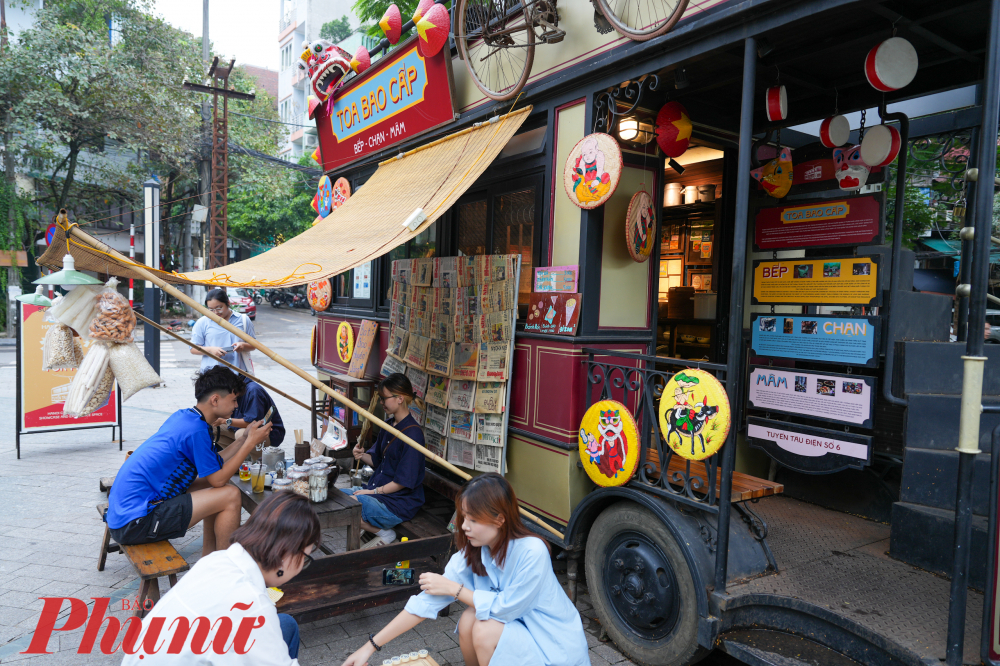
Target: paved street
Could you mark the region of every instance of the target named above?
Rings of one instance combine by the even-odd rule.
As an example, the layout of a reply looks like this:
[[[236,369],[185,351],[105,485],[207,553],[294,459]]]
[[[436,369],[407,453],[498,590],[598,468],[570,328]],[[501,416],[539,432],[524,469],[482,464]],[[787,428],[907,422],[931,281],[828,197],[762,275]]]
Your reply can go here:
[[[15,460],[14,429],[14,347],[0,345],[0,423],[8,424],[0,435],[0,455],[6,463],[0,469],[0,500],[5,509],[0,515],[0,663],[47,664],[119,664],[122,655],[76,654],[83,630],[55,633],[49,644],[50,656],[19,655],[29,645],[45,596],[68,596],[90,601],[91,597],[111,597],[116,616],[123,620],[122,601],[135,597],[139,579],[122,554],[109,554],[105,572],[95,570],[103,527],[94,506],[105,498],[98,488],[99,477],[114,475],[126,455],[111,440],[110,428],[23,436],[21,460]],[[125,452],[138,446],[174,411],[192,404],[191,377],[200,363],[181,343],[164,341],[161,354],[164,387],[140,392],[124,405]],[[302,625],[302,665],[338,664],[396,613],[401,604]],[[266,305],[258,310],[257,335],[277,352],[308,369],[309,333],[315,321],[307,311],[274,310]],[[392,655],[426,647],[441,665],[463,663],[455,635],[453,618],[425,622],[390,645]],[[262,378],[304,402],[309,402],[309,386],[259,353],[254,355],[255,370]],[[579,604],[587,628],[593,666],[629,663],[611,645],[597,641],[598,625],[586,617],[593,613],[584,592]],[[294,442],[290,433],[293,428],[309,429],[308,413],[280,396],[274,396],[289,433],[284,446],[290,458]],[[200,525],[173,544],[191,565],[198,560],[201,547]],[[343,528],[326,533],[326,542],[341,550],[347,538]]]

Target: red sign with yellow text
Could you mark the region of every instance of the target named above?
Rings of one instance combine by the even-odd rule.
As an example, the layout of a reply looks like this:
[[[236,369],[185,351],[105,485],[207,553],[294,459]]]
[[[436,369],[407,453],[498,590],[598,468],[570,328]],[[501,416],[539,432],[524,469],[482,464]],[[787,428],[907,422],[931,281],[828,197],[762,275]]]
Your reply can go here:
[[[315,112],[323,170],[328,172],[454,121],[456,116],[453,101],[450,53],[447,47],[428,59],[418,53],[416,35],[374,64],[371,69],[350,82]]]

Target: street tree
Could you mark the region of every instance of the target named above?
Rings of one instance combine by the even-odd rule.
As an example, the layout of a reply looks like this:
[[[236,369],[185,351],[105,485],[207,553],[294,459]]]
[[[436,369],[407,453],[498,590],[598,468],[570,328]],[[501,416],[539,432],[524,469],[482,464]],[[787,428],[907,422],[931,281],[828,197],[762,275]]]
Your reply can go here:
[[[348,38],[355,31],[351,28],[349,18],[345,15],[340,18],[324,23],[320,30],[319,36],[324,39],[336,44]]]

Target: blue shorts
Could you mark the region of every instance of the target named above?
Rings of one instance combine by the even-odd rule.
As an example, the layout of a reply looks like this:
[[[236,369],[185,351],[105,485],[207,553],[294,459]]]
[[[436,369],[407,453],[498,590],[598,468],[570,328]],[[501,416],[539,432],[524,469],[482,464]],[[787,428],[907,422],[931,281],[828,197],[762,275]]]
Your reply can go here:
[[[370,525],[380,529],[388,529],[400,524],[404,521],[387,509],[388,508],[372,494],[365,494],[355,496],[362,506],[362,520]],[[350,495],[355,495],[355,490],[354,488],[349,489],[341,488],[342,491]]]

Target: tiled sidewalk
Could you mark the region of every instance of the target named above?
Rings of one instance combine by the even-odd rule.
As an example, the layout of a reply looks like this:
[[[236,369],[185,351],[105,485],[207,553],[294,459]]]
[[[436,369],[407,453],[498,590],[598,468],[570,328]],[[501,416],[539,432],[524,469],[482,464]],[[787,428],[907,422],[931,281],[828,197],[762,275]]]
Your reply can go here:
[[[32,435],[22,438],[22,460],[15,460],[13,429],[8,425],[0,436],[0,454],[5,463],[0,469],[0,612],[0,663],[36,664],[120,664],[122,655],[76,654],[84,629],[54,633],[48,645],[52,655],[36,656],[18,654],[27,647],[43,604],[39,596],[111,597],[113,614],[123,621],[130,613],[121,610],[121,600],[134,598],[139,579],[122,554],[109,554],[105,572],[95,570],[103,525],[94,507],[105,498],[98,488],[99,477],[114,475],[126,456],[110,438],[110,429]],[[339,664],[399,611],[402,603],[302,625],[300,661],[303,666]],[[162,374],[168,387],[140,392],[124,406],[126,450],[135,448],[175,410],[191,405],[191,367],[165,368]],[[462,608],[454,608],[451,617],[425,622],[387,647],[391,655],[426,648],[442,666],[464,663],[453,630]],[[600,626],[587,617],[593,615],[585,592],[578,603],[588,634],[592,665],[629,664],[611,643],[601,643],[595,638]],[[262,378],[307,403],[309,387],[289,373],[265,362],[256,364]],[[14,423],[14,385],[12,369],[0,369],[0,423]],[[201,533],[200,525],[173,543],[191,565],[200,557]],[[276,399],[288,429],[308,427],[308,414],[280,397]],[[326,543],[341,551],[346,543],[344,528],[327,532]],[[290,436],[284,445],[291,456]]]

